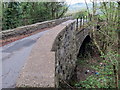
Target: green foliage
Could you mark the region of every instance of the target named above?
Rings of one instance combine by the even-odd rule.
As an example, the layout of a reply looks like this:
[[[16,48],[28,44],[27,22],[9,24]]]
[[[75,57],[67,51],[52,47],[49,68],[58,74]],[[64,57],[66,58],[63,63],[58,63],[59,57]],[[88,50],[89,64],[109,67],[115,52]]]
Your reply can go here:
[[[5,29],[14,28],[18,26],[19,24],[20,15],[18,15],[22,12],[20,12],[21,10],[19,9],[21,9],[19,5],[21,3],[16,2],[12,2],[10,3],[4,3],[3,6],[3,17],[2,15],[3,19],[3,29]],[[6,8],[6,6],[7,6],[7,7]]]
[[[3,20],[2,30],[10,29],[15,28],[19,26],[22,26],[35,23],[44,21],[54,19],[63,17],[67,10],[67,5],[65,3],[61,2],[3,2],[2,7],[3,5],[3,11],[2,22]]]
[[[2,2],[0,0],[0,32],[2,28]]]
[[[80,81],[80,82],[75,84],[75,87],[88,88],[116,88],[115,85],[115,79],[113,67],[113,64],[116,65],[117,68],[115,69],[118,70],[118,63],[117,59],[119,55],[115,52],[109,52],[108,54],[100,56],[103,58],[104,58],[106,59],[102,61],[103,65],[104,66],[96,65],[90,66],[100,74],[95,75],[95,74],[90,76],[84,81]],[[120,84],[120,81],[119,82]]]
[[[99,51],[103,51],[102,52],[101,54],[104,54],[101,56],[103,59],[102,63],[106,64],[104,66],[96,65],[90,66],[94,69],[100,74],[96,75],[95,74],[91,76],[90,76],[84,81],[80,81],[80,82],[75,84],[76,87],[87,88],[117,88],[119,84],[119,89],[120,87],[120,76],[118,79],[118,75],[120,75],[120,71],[119,69],[118,71],[120,63],[118,66],[119,61],[119,57],[118,52],[120,55],[119,51],[120,41],[119,43],[120,37],[120,33],[116,32],[117,29],[118,31],[120,27],[118,26],[120,25],[119,22],[120,19],[119,14],[120,16],[119,12],[120,2],[103,2],[99,3],[99,7],[97,7],[98,4],[94,2],[93,3],[93,15],[92,20],[90,24],[95,27],[96,27],[96,25],[100,26],[99,30],[95,30],[93,27],[93,38],[95,42],[97,47],[98,47]],[[100,22],[101,21],[103,22]]]
[[[76,13],[75,13],[74,17],[76,18],[80,18],[86,16],[87,16],[87,11],[85,10],[81,10],[83,11],[80,11]]]
[[[115,51],[117,50],[116,45],[117,47],[118,40],[119,40],[117,36],[118,36],[116,32],[118,29],[119,31],[118,26],[118,16],[119,18],[118,9],[119,11],[118,7],[117,2],[100,2],[102,3],[97,4],[99,3],[94,3],[99,7],[94,7],[95,11],[94,9],[94,16],[92,18],[92,22],[89,24],[94,25],[95,29],[96,27],[96,25],[100,27],[99,30],[94,30],[94,32],[92,32],[94,35],[94,40],[97,44],[97,46],[99,49],[101,51],[106,54],[107,53],[111,50],[110,49],[114,50]],[[97,18],[99,19],[96,19],[95,15],[99,16]]]
[[[2,16],[2,2],[0,0],[0,19]]]

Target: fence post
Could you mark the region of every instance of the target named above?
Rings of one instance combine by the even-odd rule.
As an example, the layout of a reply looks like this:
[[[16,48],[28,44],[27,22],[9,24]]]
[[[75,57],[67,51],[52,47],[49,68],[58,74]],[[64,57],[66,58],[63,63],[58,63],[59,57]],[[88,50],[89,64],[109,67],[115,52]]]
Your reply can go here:
[[[84,15],[83,17],[83,27],[84,25]]]
[[[77,19],[76,26],[76,30],[78,30],[78,17]]]
[[[82,25],[82,16],[80,19],[80,29]]]

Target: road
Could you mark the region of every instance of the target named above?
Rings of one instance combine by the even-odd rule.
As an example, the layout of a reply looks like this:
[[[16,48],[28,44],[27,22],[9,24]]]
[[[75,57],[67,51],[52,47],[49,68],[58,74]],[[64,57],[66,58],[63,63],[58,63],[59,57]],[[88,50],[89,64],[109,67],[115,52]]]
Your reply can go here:
[[[34,35],[21,39],[9,44],[2,47],[0,47],[0,52],[2,52],[2,76],[0,78],[2,78],[2,88],[14,88],[16,84],[16,81],[19,75],[19,73],[24,64],[25,64],[26,60],[30,53],[32,49],[32,48],[38,39],[47,32],[49,31],[48,29],[42,32],[40,32]]]

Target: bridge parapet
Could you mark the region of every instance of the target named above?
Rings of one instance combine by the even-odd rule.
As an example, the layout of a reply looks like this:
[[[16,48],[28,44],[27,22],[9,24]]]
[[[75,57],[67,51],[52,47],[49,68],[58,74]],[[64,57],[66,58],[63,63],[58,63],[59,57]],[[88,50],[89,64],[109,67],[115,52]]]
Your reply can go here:
[[[90,27],[87,27],[80,30],[77,29],[76,25],[76,21],[75,21],[73,22],[72,22],[63,29],[57,36],[54,42],[52,50],[53,51],[55,52],[55,68],[56,86],[56,87],[60,86],[58,85],[61,84],[65,82],[69,81],[73,73],[72,73],[76,65],[77,57],[77,53],[78,55],[81,46],[84,40],[90,33]]]
[[[50,49],[54,48],[54,44],[53,46],[54,41],[56,41],[56,37],[59,37],[60,33],[62,34],[62,37],[65,32],[67,34],[65,30],[66,30],[66,25],[69,28],[73,28],[68,26],[72,25],[70,24],[76,22],[73,20],[69,20],[67,21],[66,22],[59,25],[53,28],[52,28],[47,32],[39,39],[38,40],[32,50],[30,56],[29,56],[27,61],[22,70],[21,71],[19,78],[18,78],[16,86],[19,87],[55,87],[55,69],[56,56],[55,52],[54,52]],[[62,33],[63,31],[64,33]],[[56,49],[57,51],[57,48]]]
[[[55,52],[55,59],[56,57],[55,64],[55,72],[56,82],[56,86],[59,86],[59,82],[61,82],[61,80],[69,80],[71,75],[71,73],[74,67],[75,67],[76,57],[76,44],[75,35],[76,29],[75,24],[76,22],[74,21],[72,22],[67,25],[66,26],[57,36],[55,40],[53,45],[52,50],[53,51]]]
[[[87,27],[85,28],[84,28],[80,30],[76,31],[76,45],[77,49],[76,50],[77,54],[78,54],[81,46],[84,40],[87,36],[88,34],[91,38],[90,29],[91,31],[91,27]]]
[[[48,28],[55,26],[61,23],[70,19],[69,17],[65,17],[67,18],[62,18],[53,20],[47,21],[42,22],[30,25],[23,26],[16,28],[8,30],[1,31],[0,34],[1,35],[3,36],[1,37],[0,38],[1,39],[7,39],[12,37],[16,37],[16,36],[28,34],[36,31],[41,29]]]
[[[89,33],[90,28],[87,27],[86,29],[78,30],[76,30],[76,21],[74,20],[69,20],[53,28],[38,40],[33,49],[28,59],[26,64],[21,72],[20,77],[18,80],[17,85],[19,87],[27,86],[30,87],[59,87],[59,85],[65,81],[67,82],[71,77],[73,73],[72,72],[74,69],[76,65],[77,57],[78,52],[83,41]],[[33,80],[35,82],[30,82]]]

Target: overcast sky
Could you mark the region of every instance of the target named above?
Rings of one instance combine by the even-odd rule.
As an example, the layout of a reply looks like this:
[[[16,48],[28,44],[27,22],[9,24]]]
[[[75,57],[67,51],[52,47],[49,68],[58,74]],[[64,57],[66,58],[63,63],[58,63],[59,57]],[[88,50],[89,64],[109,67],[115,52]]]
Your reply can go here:
[[[79,3],[85,3],[85,0],[65,0],[68,4],[72,4]],[[87,3],[90,3],[90,0],[86,0]]]
[[[65,1],[69,4],[81,3],[85,3],[85,0],[58,0],[61,1]],[[111,2],[120,1],[120,0],[86,0],[87,3],[91,3],[91,1],[102,2]]]

